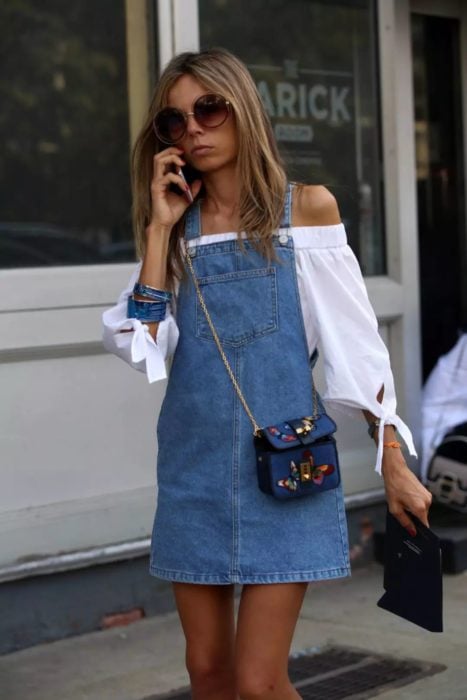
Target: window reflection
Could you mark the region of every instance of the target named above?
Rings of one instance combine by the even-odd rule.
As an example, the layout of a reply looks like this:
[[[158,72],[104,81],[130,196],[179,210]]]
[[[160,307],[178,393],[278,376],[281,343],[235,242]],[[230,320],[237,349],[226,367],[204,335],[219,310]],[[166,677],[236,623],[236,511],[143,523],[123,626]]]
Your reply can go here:
[[[29,267],[49,265],[89,264],[134,259],[130,208],[128,104],[125,25],[125,4],[123,0],[73,0],[65,5],[59,0],[23,0],[0,3],[0,92],[2,108],[0,118],[0,267]]]
[[[381,184],[380,134],[377,96],[376,27],[373,1],[367,0],[289,0],[286,4],[281,0],[236,0],[235,4],[223,0],[200,0],[201,48],[218,45],[228,48],[245,62],[252,73],[272,122],[281,152],[286,162],[289,179],[325,185],[336,195],[349,240],[366,275],[384,274],[385,266]]]

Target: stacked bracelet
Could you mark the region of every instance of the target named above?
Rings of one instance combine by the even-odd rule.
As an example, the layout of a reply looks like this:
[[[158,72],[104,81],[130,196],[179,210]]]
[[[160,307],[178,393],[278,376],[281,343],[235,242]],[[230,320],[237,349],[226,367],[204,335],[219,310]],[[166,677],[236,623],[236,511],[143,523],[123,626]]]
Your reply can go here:
[[[135,318],[141,321],[150,322],[156,322],[164,320],[166,315],[166,301],[146,301],[136,300],[131,296],[129,296],[127,304],[127,318]]]
[[[133,294],[137,294],[148,298],[157,301],[169,302],[172,297],[172,293],[165,290],[161,290],[150,286],[136,282],[133,289]]]
[[[127,311],[128,318],[136,318],[141,321],[150,322],[158,322],[165,319],[167,303],[171,301],[172,293],[166,290],[162,290],[148,285],[137,282],[134,286],[133,291],[133,295],[128,298]],[[133,298],[135,295],[146,297],[148,301]]]

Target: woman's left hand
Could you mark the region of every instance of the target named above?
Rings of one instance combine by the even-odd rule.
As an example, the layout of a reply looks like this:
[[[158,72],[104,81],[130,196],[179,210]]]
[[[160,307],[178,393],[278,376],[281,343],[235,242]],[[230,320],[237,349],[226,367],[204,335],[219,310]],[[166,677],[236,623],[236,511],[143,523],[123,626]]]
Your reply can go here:
[[[408,468],[400,448],[384,448],[382,470],[389,512],[414,536],[416,532],[415,524],[406,512],[412,513],[425,525],[429,528],[428,513],[432,500],[432,495],[422,484],[415,474]]]

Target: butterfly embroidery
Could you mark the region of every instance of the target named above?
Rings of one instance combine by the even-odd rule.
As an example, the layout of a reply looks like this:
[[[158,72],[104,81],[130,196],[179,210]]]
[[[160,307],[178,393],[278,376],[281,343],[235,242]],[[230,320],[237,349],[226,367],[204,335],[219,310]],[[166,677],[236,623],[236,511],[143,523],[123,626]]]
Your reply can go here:
[[[296,491],[301,480],[304,481],[311,481],[317,485],[321,485],[324,481],[324,477],[334,472],[335,466],[327,464],[319,465],[315,465],[310,449],[303,452],[304,461],[300,463],[300,469],[292,459],[290,463],[290,474],[287,478],[278,480],[277,485],[292,491]]]
[[[293,459],[290,463],[290,476],[285,479],[280,479],[277,483],[278,485],[287,489],[293,491],[297,490],[300,479],[300,473]]]
[[[269,433],[275,437],[277,437],[281,440],[285,442],[289,442],[298,440],[294,434],[292,434],[282,433],[279,429],[274,426],[270,426],[272,427],[268,427],[268,429]]]

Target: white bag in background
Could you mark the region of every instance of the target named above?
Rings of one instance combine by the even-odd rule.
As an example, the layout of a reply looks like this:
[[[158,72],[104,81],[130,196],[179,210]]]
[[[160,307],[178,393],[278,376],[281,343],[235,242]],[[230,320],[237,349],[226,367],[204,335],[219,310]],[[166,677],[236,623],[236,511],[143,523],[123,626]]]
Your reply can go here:
[[[440,357],[425,384],[422,396],[422,448],[420,474],[422,482],[426,484],[429,463],[436,448],[441,442],[446,432],[461,423],[467,421],[467,334],[463,334],[449,353]]]

